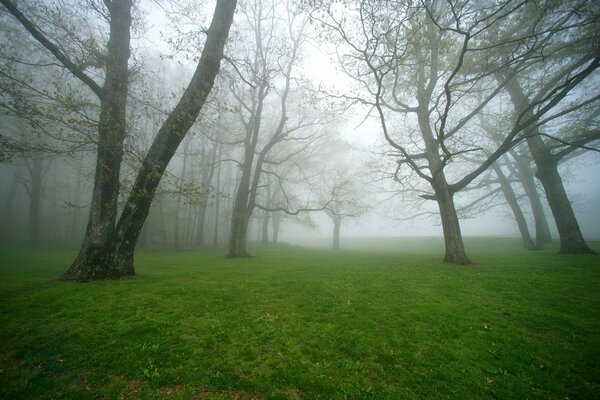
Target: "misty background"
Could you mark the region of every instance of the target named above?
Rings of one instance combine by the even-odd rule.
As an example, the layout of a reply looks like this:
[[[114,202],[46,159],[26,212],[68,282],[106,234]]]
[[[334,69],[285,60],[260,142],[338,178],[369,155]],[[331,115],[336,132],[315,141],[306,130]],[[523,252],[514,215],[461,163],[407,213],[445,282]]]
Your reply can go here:
[[[297,129],[275,146],[267,159],[256,200],[267,209],[283,208],[296,214],[258,209],[253,212],[248,230],[248,243],[274,244],[279,242],[324,247],[333,244],[334,221],[326,209],[336,202],[349,209],[341,223],[341,248],[345,237],[418,236],[443,236],[435,201],[419,199],[418,183],[389,178],[395,162],[382,133],[380,121],[370,106],[351,101],[339,94],[353,92],[355,83],[339,63],[348,47],[332,40],[324,26],[310,22],[309,13],[291,3],[279,4],[264,3],[281,21],[265,23],[271,36],[262,39],[272,44],[273,79],[271,97],[266,98],[262,125],[272,130],[277,126],[286,78],[292,82],[286,100],[286,124]],[[4,12],[2,17],[2,71],[3,105],[0,116],[4,157],[0,166],[0,197],[1,243],[6,244],[79,247],[86,228],[94,176],[95,128],[98,106],[83,86],[58,67],[44,49],[32,42],[26,32]],[[226,52],[227,56],[209,103],[169,164],[138,242],[141,247],[190,249],[206,246],[225,247],[230,237],[233,202],[242,175],[244,123],[238,114],[253,101],[248,94],[253,46],[257,45],[256,33],[252,29],[258,3],[246,2],[238,10]],[[207,25],[211,7],[190,7],[188,15],[173,3],[160,7],[156,3],[142,2],[137,6],[131,59],[131,95],[128,101],[129,133],[125,147],[125,161],[120,180],[124,189],[131,187],[136,169],[157,131],[190,79],[200,45],[190,33]],[[559,165],[559,170],[585,239],[600,240],[600,154],[593,151],[583,151]],[[499,186],[487,173],[473,182],[481,188],[456,195],[463,235],[519,236],[519,231],[507,202],[500,191],[480,202],[476,201]],[[76,2],[64,11],[76,22],[69,28],[85,37],[97,37],[98,44],[106,38],[106,30],[98,27],[101,21],[91,10],[77,13]],[[529,226],[533,227],[533,217],[522,190],[513,184]],[[542,195],[543,206],[554,239],[559,236],[547,203]],[[93,54],[96,43],[86,42],[81,51]],[[598,75],[591,76],[587,87],[597,90]],[[295,39],[298,45],[296,57],[287,59]],[[258,145],[268,146],[267,139],[261,138]],[[292,75],[282,67],[288,61]],[[50,28],[60,31],[58,21]],[[26,57],[28,63],[14,61]],[[509,112],[498,107],[499,114]]]

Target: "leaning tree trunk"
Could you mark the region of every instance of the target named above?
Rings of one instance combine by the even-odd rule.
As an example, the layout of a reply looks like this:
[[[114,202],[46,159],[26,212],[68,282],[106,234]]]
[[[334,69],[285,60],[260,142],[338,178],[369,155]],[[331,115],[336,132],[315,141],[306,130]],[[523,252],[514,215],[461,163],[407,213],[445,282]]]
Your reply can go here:
[[[493,168],[499,180],[501,189],[506,200],[512,211],[522,238],[525,249],[532,250],[537,248],[534,243],[529,232],[526,220],[510,183],[499,166],[495,163],[493,164]]]
[[[555,159],[547,160],[539,158],[536,162],[538,168],[536,174],[543,186],[556,223],[560,238],[560,253],[570,254],[585,253],[595,253],[592,249],[588,247],[584,239],[579,226],[558,171],[558,163]]]
[[[114,229],[117,213],[117,204],[120,187],[120,171],[123,154],[123,143],[126,132],[126,101],[128,93],[128,61],[130,53],[131,0],[113,1],[109,7],[110,15],[110,36],[107,47],[108,53],[106,57],[106,76],[100,100],[101,105],[98,128],[98,144],[94,185],[87,228],[78,256],[67,271],[61,277],[65,280],[86,280],[106,277],[100,261]]]
[[[118,223],[101,257],[97,257],[96,267],[90,270],[82,279],[119,278],[125,276],[134,275],[133,254],[143,225],[148,215],[155,192],[168,164],[185,135],[194,123],[212,88],[223,56],[223,50],[231,25],[237,0],[218,0],[211,25],[207,33],[207,39],[194,75],[178,104],[169,115],[157,134],[143,162]]]
[[[471,263],[466,254],[463,241],[459,222],[454,202],[453,195],[442,173],[434,180],[434,186],[435,196],[438,204],[443,231],[445,248],[444,262],[461,265],[465,265]]]

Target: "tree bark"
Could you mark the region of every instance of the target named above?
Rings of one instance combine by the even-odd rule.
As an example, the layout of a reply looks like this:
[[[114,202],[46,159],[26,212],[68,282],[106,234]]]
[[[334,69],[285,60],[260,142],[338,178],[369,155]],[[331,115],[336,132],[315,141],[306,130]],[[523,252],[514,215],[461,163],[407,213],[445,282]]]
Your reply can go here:
[[[65,280],[77,280],[100,279],[108,276],[103,265],[99,262],[114,230],[117,213],[117,205],[120,188],[120,171],[123,154],[123,144],[126,133],[126,101],[128,93],[128,61],[130,54],[131,0],[122,0],[110,2],[110,34],[107,49],[105,82],[100,94],[100,112],[98,130],[98,144],[94,185],[87,228],[78,256],[62,277]]]
[[[593,254],[595,253],[587,244],[584,239],[570,202],[558,171],[558,163],[554,160],[549,160],[543,158],[536,160],[537,168],[536,177],[540,180],[543,186],[555,220],[560,237],[560,254],[575,254],[586,253]]]
[[[250,257],[246,249],[246,240],[250,216],[246,207],[242,209],[234,210],[234,214],[232,219],[231,232],[231,237],[229,245],[229,252],[227,256],[230,258],[237,258]]]
[[[110,238],[108,245],[104,246],[102,254],[96,253],[92,263],[85,263],[86,268],[80,268],[76,276],[68,275],[64,278],[77,280],[115,278],[134,275],[133,258],[135,248],[143,225],[147,217],[155,192],[168,164],[182,140],[197,118],[214,83],[223,55],[223,49],[228,36],[236,4],[236,0],[218,0],[212,22],[207,34],[206,42],[193,77],[183,95],[160,129],[143,161],[116,228]]]
[[[453,197],[454,194],[450,190],[442,172],[439,172],[437,176],[432,182],[438,204],[443,231],[445,248],[444,262],[460,265],[466,265],[471,263],[465,251],[462,235]]]
[[[534,243],[529,232],[526,220],[510,183],[499,166],[495,163],[493,164],[493,168],[499,180],[501,189],[506,200],[513,213],[515,219],[523,242],[524,248],[529,250],[533,250],[537,248]]]

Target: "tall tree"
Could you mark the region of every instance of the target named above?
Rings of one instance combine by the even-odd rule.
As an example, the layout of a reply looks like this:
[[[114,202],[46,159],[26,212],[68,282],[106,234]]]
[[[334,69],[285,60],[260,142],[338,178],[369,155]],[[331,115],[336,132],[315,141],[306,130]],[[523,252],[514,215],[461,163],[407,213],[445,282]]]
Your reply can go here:
[[[62,276],[66,279],[85,279],[89,276],[94,278],[117,277],[134,274],[133,257],[139,235],[150,208],[156,190],[169,162],[188,131],[196,120],[213,86],[223,55],[223,51],[233,19],[236,0],[218,0],[211,25],[208,30],[205,44],[194,74],[184,93],[159,130],[141,166],[117,224],[103,253],[83,263],[75,264]]]
[[[301,54],[301,48],[307,37],[306,32],[308,21],[305,15],[293,12],[289,7],[285,9],[281,4],[266,0],[249,1],[242,10],[242,15],[253,36],[245,36],[249,42],[240,42],[240,58],[237,62],[241,67],[235,70],[245,78],[241,81],[237,75],[231,81],[231,90],[238,103],[240,120],[243,126],[243,159],[240,164],[241,174],[234,198],[228,257],[247,257],[246,241],[250,219],[256,207],[263,172],[274,149],[279,148],[284,144],[299,143],[278,163],[283,163],[299,153],[322,133],[313,128],[319,124],[319,113],[301,93],[300,77],[297,72]]]

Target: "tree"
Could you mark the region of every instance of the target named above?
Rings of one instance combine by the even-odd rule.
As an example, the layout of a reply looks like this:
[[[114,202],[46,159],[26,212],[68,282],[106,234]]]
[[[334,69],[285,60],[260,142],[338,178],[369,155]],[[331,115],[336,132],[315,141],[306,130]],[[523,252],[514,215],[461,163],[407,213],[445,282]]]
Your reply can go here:
[[[501,167],[497,162],[492,165],[493,170],[497,177],[503,194],[508,204],[511,209],[523,241],[523,246],[529,250],[535,249],[536,247],[530,235],[526,219],[520,206],[519,205],[518,200],[512,188],[509,180],[504,173]]]
[[[252,35],[244,36],[249,42],[241,41],[235,74],[230,81],[230,89],[236,100],[243,131],[243,159],[240,164],[240,178],[234,198],[228,257],[247,257],[246,240],[250,219],[256,207],[262,175],[267,164],[275,162],[269,158],[275,148],[281,148],[283,144],[298,144],[276,163],[286,163],[295,155],[300,153],[322,133],[313,128],[320,124],[320,117],[308,94],[302,94],[301,79],[295,70],[300,60],[301,48],[307,37],[305,31],[308,21],[305,16],[270,1],[257,0],[247,3],[241,12]],[[262,205],[263,210],[270,210]]]
[[[89,221],[82,247],[77,258],[62,278],[68,280],[82,280],[116,278],[134,274],[133,263],[133,254],[143,222],[147,216],[154,193],[169,161],[183,138],[196,119],[211,89],[218,70],[236,4],[235,0],[218,0],[212,22],[207,32],[207,38],[193,77],[183,95],[160,129],[141,166],[133,187],[117,223],[117,202],[120,190],[119,178],[123,153],[123,143],[127,130],[126,111],[129,77],[128,61],[130,54],[131,0],[116,0],[95,5],[109,25],[106,52],[98,54],[98,60],[104,71],[103,85],[98,84],[85,69],[93,66],[74,59],[57,43],[13,3],[9,0],[1,0],[1,4],[14,16],[36,41],[45,47],[65,69],[82,82],[98,97],[100,104],[96,169]]]
[[[341,39],[345,45],[343,63],[346,73],[355,79],[360,89],[344,97],[368,106],[378,115],[384,136],[398,159],[398,174],[407,169],[428,183],[432,192],[422,197],[437,201],[444,235],[445,249],[444,261],[459,264],[470,264],[464,248],[454,197],[495,162],[503,154],[524,139],[529,129],[545,118],[557,118],[562,114],[557,105],[598,68],[600,58],[589,55],[595,51],[589,46],[585,61],[569,64],[569,75],[558,74],[543,88],[536,109],[520,109],[510,129],[504,133],[499,146],[475,134],[475,117],[483,112],[492,112],[495,106],[503,101],[503,92],[516,74],[525,74],[544,60],[545,53],[550,48],[564,46],[570,35],[577,36],[578,43],[589,20],[579,21],[577,14],[555,5],[539,7],[532,2],[518,2],[504,1],[484,6],[480,3],[428,1],[418,3],[376,2],[361,1],[355,8],[347,7],[342,11],[334,7],[327,8],[323,17],[316,17],[327,29]],[[467,153],[484,155],[483,162],[470,170],[464,170],[459,156]],[[535,18],[535,25],[524,22]],[[503,79],[495,80],[499,73],[503,73]]]

